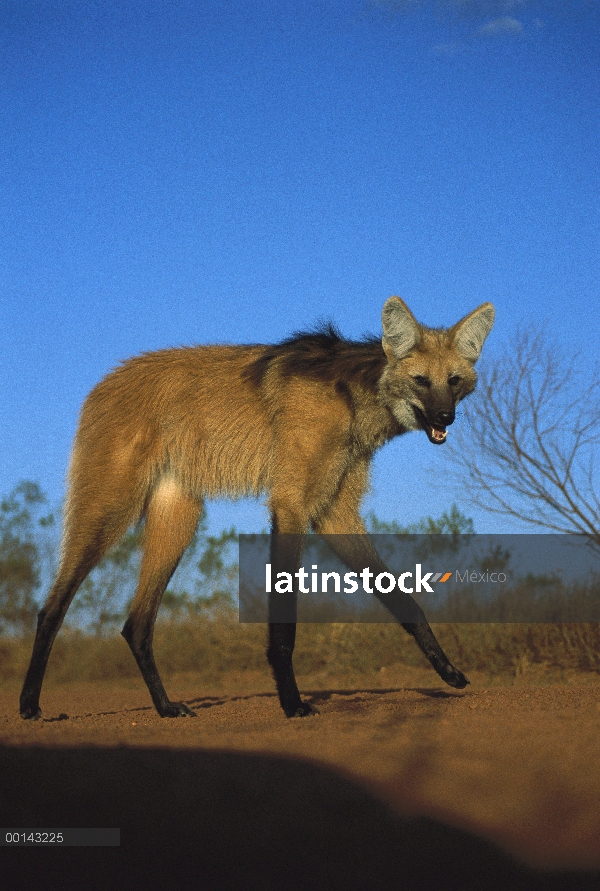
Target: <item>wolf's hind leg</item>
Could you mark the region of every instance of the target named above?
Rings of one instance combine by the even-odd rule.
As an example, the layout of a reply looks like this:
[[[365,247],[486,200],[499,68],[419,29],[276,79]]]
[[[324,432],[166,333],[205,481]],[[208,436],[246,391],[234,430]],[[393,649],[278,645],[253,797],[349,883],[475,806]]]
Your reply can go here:
[[[20,697],[20,714],[25,719],[36,719],[40,717],[39,699],[46,669],[53,643],[70,604],[80,585],[109,549],[123,534],[132,520],[135,512],[135,505],[117,502],[101,505],[87,501],[72,502],[68,512],[64,531],[61,561],[57,577],[46,601],[38,615],[37,628],[31,659]]]
[[[195,531],[201,513],[201,502],[182,492],[175,481],[167,478],[160,482],[152,494],[147,510],[143,541],[143,554],[138,587],[122,634],[130,647],[145,681],[157,711],[163,717],[193,716],[194,712],[185,703],[171,702],[167,695],[154,660],[153,649],[153,633],[157,613],[163,593]]]

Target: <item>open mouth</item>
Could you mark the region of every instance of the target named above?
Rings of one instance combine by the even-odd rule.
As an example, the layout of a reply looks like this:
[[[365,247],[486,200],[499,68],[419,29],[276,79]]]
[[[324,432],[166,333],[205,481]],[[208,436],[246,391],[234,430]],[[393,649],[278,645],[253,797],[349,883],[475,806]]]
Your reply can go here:
[[[447,433],[446,427],[437,425],[430,424],[421,410],[414,406],[413,408],[418,421],[422,428],[426,433],[430,441],[434,444],[442,444],[446,441]]]

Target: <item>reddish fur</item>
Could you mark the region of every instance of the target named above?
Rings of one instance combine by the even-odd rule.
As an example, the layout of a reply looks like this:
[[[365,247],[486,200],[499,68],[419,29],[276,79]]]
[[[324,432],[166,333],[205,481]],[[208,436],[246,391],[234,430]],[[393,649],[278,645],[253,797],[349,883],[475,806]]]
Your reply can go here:
[[[71,459],[61,561],[57,579],[41,612],[32,661],[22,696],[25,716],[34,718],[45,667],[55,635],[75,592],[89,571],[132,524],[145,517],[142,562],[137,590],[124,633],[144,673],[152,676],[155,704],[164,714],[168,701],[154,665],[151,646],[154,623],[162,594],[195,530],[205,497],[268,494],[276,533],[303,533],[311,528],[324,534],[366,532],[358,510],[368,485],[369,462],[375,450],[396,435],[418,427],[409,403],[420,398],[426,413],[452,401],[452,406],[475,387],[474,365],[456,350],[456,331],[482,308],[448,331],[427,329],[414,323],[419,341],[408,355],[398,358],[389,346],[373,340],[350,344],[332,331],[295,337],[278,346],[202,346],[149,353],[127,361],[94,388],[84,405]],[[415,390],[414,375],[426,375],[431,382],[427,405]],[[461,375],[461,385],[451,391],[447,380],[450,375]],[[412,422],[403,426],[402,419],[408,410]]]

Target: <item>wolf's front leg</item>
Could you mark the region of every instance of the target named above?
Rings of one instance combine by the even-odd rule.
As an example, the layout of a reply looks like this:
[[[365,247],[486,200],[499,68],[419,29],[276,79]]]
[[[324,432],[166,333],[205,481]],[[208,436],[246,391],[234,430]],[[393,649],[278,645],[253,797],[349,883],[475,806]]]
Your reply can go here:
[[[397,591],[387,594],[374,590],[374,594],[394,616],[406,631],[413,636],[418,646],[442,679],[449,685],[458,689],[464,688],[469,682],[465,675],[451,664],[441,647],[428,623],[423,610],[408,593]],[[359,574],[365,567],[369,567],[375,576],[388,571],[367,534],[331,534],[331,524],[324,523],[317,529],[335,554],[352,570]]]
[[[279,534],[276,519],[274,518],[271,542],[271,560],[273,579],[278,579],[278,573],[288,573],[293,581],[294,590],[286,593],[271,592],[269,599],[269,641],[267,651],[267,658],[272,669],[281,706],[287,717],[302,717],[319,712],[316,708],[301,700],[294,673],[292,658],[295,644],[297,607],[296,576],[300,565],[304,541],[304,536],[299,534]]]

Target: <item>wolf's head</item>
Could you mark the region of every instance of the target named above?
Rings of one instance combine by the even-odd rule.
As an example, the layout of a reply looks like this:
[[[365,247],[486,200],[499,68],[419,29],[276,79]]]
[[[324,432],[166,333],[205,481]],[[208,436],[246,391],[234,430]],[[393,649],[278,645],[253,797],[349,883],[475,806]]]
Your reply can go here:
[[[387,300],[382,311],[383,333],[382,343],[387,359],[387,365],[380,382],[380,394],[386,406],[405,430],[423,429],[432,443],[441,445],[446,439],[448,426],[454,422],[456,404],[474,389],[477,379],[474,366],[494,322],[494,306],[490,303],[483,304],[449,329],[430,329],[419,324],[403,301],[395,295]]]

